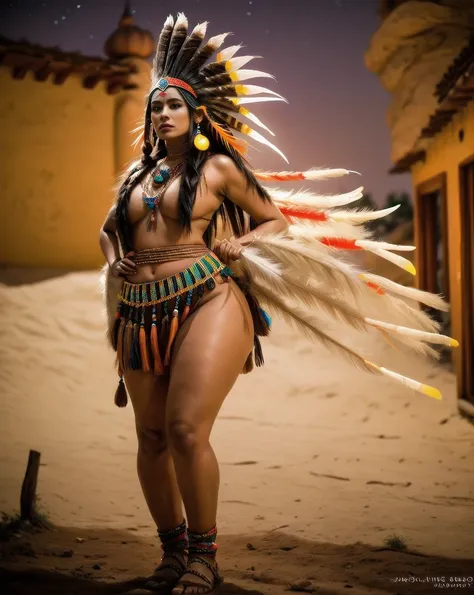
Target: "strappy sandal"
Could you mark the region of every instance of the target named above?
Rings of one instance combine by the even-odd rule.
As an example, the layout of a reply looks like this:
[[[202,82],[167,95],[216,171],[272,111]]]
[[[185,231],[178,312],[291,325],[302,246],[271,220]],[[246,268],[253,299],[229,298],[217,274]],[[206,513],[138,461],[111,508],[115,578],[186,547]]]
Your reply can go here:
[[[179,555],[174,552],[167,552],[163,558],[173,558],[179,565],[169,562],[163,563],[156,567],[155,571],[147,580],[144,586],[147,590],[164,593],[169,593],[173,587],[177,584],[179,580],[187,570],[185,559],[183,554]],[[162,573],[162,571],[167,569],[173,570],[176,575],[172,576]]]
[[[184,587],[179,593],[179,595],[206,595],[212,592],[223,582],[223,578],[219,575],[218,564],[214,566],[204,559],[198,556],[194,556],[188,560],[188,566],[193,562],[197,562],[207,567],[211,572],[213,576],[213,580],[199,571],[192,569],[188,567],[184,574],[193,574],[202,580],[205,584],[200,583],[193,581],[179,579],[173,590],[173,595],[175,595],[175,588]]]

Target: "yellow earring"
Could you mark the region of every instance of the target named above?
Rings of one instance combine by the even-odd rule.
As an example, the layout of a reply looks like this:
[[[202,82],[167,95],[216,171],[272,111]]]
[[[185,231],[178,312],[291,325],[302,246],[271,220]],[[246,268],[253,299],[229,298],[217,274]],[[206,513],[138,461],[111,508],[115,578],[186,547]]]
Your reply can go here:
[[[210,143],[208,138],[204,135],[201,132],[200,126],[198,122],[194,137],[194,145],[198,150],[202,151],[206,151],[209,147]]]

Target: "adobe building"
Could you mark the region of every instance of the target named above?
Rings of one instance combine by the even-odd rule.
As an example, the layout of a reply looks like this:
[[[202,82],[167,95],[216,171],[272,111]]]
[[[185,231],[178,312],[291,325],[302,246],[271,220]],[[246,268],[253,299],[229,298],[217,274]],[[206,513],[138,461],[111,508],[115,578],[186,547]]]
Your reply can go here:
[[[379,76],[381,83],[393,98],[386,117],[391,136],[392,173],[412,172],[417,275],[415,282],[418,288],[444,294],[451,306],[450,314],[441,320],[445,333],[460,340],[460,348],[451,353],[457,378],[459,410],[465,414],[474,417],[474,2],[465,0],[416,1],[410,0],[385,0],[380,3],[381,24],[373,36],[365,57],[366,67]]]
[[[150,66],[147,60],[155,50],[153,36],[135,25],[128,2],[117,29],[105,42],[106,59],[63,52],[59,49],[46,47],[0,38],[0,145],[1,149],[0,262],[1,266],[73,269],[87,269],[99,267],[103,262],[98,241],[99,229],[114,199],[116,178],[133,156],[134,129],[143,120],[144,100],[149,88]]]

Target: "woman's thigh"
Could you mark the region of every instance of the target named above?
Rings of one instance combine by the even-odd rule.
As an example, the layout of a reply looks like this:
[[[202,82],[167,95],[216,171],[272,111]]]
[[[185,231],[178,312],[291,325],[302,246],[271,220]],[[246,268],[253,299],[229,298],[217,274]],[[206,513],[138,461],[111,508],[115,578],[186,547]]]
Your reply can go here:
[[[184,426],[185,431],[199,432],[208,437],[223,402],[242,370],[246,360],[253,347],[254,332],[251,314],[245,298],[233,281],[229,283],[218,283],[213,291],[204,296],[203,300],[183,326],[177,336],[172,359],[166,409],[167,426],[172,431],[176,424]]]
[[[145,372],[141,370],[125,370],[124,377],[127,389],[134,411],[136,427],[139,439],[148,434],[150,438],[165,441],[165,421],[166,403],[169,379],[165,376],[156,376],[150,372]]]

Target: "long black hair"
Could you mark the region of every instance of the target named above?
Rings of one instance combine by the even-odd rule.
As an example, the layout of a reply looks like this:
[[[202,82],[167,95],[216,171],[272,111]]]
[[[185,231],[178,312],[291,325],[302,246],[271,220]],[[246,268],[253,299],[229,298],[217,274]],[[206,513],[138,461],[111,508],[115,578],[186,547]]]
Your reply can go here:
[[[178,219],[184,230],[190,234],[192,212],[203,167],[211,154],[224,154],[232,158],[238,168],[244,175],[247,181],[247,188],[254,188],[262,200],[269,200],[269,195],[253,174],[248,163],[231,147],[225,145],[219,136],[215,134],[205,117],[200,124],[202,132],[210,141],[209,151],[201,151],[195,148],[193,143],[196,127],[193,116],[194,115],[193,98],[186,90],[176,88],[185,100],[190,116],[189,143],[191,147],[184,160],[178,199]],[[158,161],[167,155],[165,143],[157,137],[151,123],[151,94],[150,94],[145,113],[144,141],[142,147],[142,156],[140,162],[131,169],[119,188],[115,215],[119,237],[124,254],[133,250],[131,228],[128,217],[128,208],[131,192],[156,165]],[[238,237],[255,228],[257,223],[249,216],[247,225],[244,211],[224,195],[224,200],[214,214],[203,236],[206,246],[211,247],[217,230],[218,218],[221,217],[223,224],[229,223],[234,235]],[[216,119],[221,128],[227,128],[224,122]],[[157,142],[159,146],[154,150]]]

